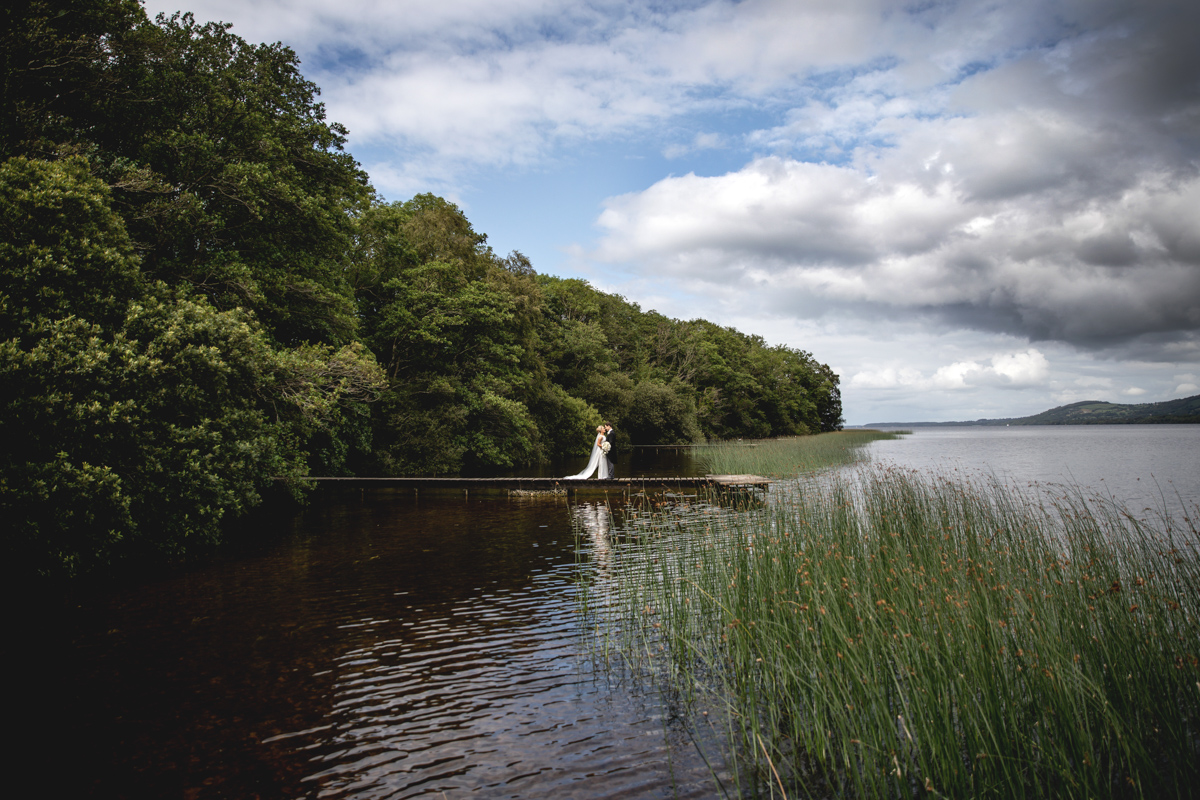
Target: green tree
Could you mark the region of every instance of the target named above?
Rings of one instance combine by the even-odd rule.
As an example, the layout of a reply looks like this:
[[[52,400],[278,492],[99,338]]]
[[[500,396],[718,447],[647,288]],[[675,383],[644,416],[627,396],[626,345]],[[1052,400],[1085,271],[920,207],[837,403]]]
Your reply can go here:
[[[344,148],[345,129],[326,122],[317,87],[302,77],[295,53],[283,45],[250,45],[230,32],[226,23],[199,24],[188,14],[148,21],[137,3],[120,0],[62,0],[22,3],[7,13],[4,154],[56,158],[66,153],[82,153],[113,188],[113,201],[140,253],[143,273],[172,285],[185,285],[220,308],[249,307],[280,343],[323,342],[341,344],[355,337],[355,312],[342,269],[353,231],[353,215],[370,201],[367,178]]]
[[[537,282],[543,298],[543,312],[538,329],[542,356],[550,379],[570,393],[589,399],[587,387],[597,376],[606,376],[619,368],[602,325],[602,294],[582,280],[539,276]]]
[[[417,474],[512,466],[544,459],[548,445],[529,406],[536,401],[547,414],[569,416],[574,407],[548,386],[538,352],[535,327],[541,300],[536,285],[519,259],[517,271],[495,256],[456,205],[431,195],[419,195],[408,202],[375,207],[363,215],[356,251],[351,259],[350,280],[358,295],[367,340],[388,375],[388,391],[376,410],[375,451],[380,469],[391,474]]]
[[[635,444],[688,444],[703,440],[703,436],[697,423],[695,407],[685,387],[680,384],[669,385],[656,379],[639,382],[634,388],[631,402],[622,419],[622,428]]]
[[[110,209],[108,188],[89,174],[87,162],[79,157],[52,163],[15,157],[0,165],[0,262],[3,266],[0,287],[0,338],[26,337],[32,328],[43,322],[79,314],[98,324],[112,325],[122,320],[128,300],[142,290],[142,277],[121,219]]]
[[[0,108],[0,157],[23,155],[38,158],[53,157],[83,139],[97,125],[107,125],[135,99],[149,40],[145,12],[138,0],[15,0],[5,4],[3,27],[0,31],[0,53],[4,70]]]
[[[434,474],[489,470],[584,453],[602,416],[642,443],[792,434],[841,427],[839,376],[803,351],[768,346],[759,338],[701,320],[677,321],[576,280],[539,276],[520,252],[500,259],[457,206],[429,193],[403,203],[381,204],[344,146],[346,130],[330,122],[289,47],[247,44],[222,23],[197,23],[189,13],[149,21],[137,0],[20,0],[5,7],[0,115],[0,259],[0,431],[12,445],[0,463],[0,509],[17,521],[9,543],[46,571],[78,571],[134,551],[178,554],[220,538],[223,521],[250,508],[275,477],[319,473]]]
[[[553,458],[588,455],[594,439],[595,428],[605,419],[597,409],[586,400],[573,396],[557,384],[546,383],[530,405],[530,410],[537,423],[539,440],[545,458]]]
[[[383,382],[380,370],[361,346],[314,346],[278,351],[249,312],[218,310],[201,298],[139,279],[130,241],[108,199],[108,188],[84,169],[84,161],[38,162],[17,158],[0,165],[0,215],[6,223],[0,233],[0,251],[8,267],[0,275],[0,322],[8,338],[0,343],[0,476],[0,514],[10,521],[4,543],[16,562],[44,574],[77,574],[135,553],[179,555],[220,540],[223,521],[249,510],[277,477],[300,476],[308,470],[306,446],[315,430],[334,435]]]

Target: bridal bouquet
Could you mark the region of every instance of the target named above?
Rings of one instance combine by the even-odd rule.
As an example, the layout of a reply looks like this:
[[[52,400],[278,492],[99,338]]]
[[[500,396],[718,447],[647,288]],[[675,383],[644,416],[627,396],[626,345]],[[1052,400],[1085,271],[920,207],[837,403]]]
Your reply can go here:
[[[608,454],[611,448],[611,444],[606,441],[601,444],[601,449],[604,454]]]

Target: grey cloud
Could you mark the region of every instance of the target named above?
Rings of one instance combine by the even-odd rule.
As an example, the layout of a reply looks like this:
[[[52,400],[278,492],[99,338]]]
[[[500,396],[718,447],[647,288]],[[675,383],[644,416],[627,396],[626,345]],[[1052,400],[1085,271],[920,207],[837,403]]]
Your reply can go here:
[[[896,104],[895,85],[881,77],[847,82],[819,104],[810,102],[790,114],[786,125],[754,135],[776,147],[790,140],[801,150],[823,141],[856,141],[854,158],[837,166],[809,164],[785,158],[760,158],[735,173],[713,178],[667,179],[639,194],[614,199],[600,222],[608,231],[596,257],[653,264],[683,279],[697,263],[691,248],[702,241],[704,278],[734,286],[751,273],[767,288],[747,300],[810,317],[835,313],[871,319],[906,316],[936,320],[939,326],[1014,335],[1033,341],[1060,341],[1098,353],[1136,353],[1146,359],[1196,358],[1200,304],[1200,3],[1050,3],[1059,23],[1033,12],[1051,28],[1042,38],[997,6],[995,23],[958,50],[930,53],[949,66],[992,51],[975,73]],[[937,25],[963,25],[955,16],[973,4],[940,5]]]
[[[289,41],[303,54],[355,52],[355,66],[312,76],[324,89],[331,117],[348,124],[354,137],[393,147],[395,163],[373,167],[373,175],[396,174],[405,187],[453,186],[478,166],[541,166],[562,144],[643,135],[659,126],[704,117],[705,129],[738,141],[736,133],[710,126],[728,109],[771,112],[779,124],[744,133],[749,164],[724,176],[667,178],[639,193],[611,199],[599,222],[605,234],[592,256],[597,260],[632,263],[680,281],[704,281],[767,307],[791,304],[798,314],[934,320],[940,326],[1067,342],[1099,352],[1136,352],[1155,358],[1194,357],[1200,285],[1200,4],[1193,0],[1025,0],[912,4],[888,0],[791,4],[761,0],[668,3],[468,0],[430,4],[367,2],[201,0],[193,5],[202,19],[230,18],[249,39]]]
[[[1172,260],[1200,267],[1200,186],[1200,182],[1195,182],[1189,187],[1185,187],[1173,195],[1157,198],[1152,206],[1153,215],[1149,223],[1151,229]]]
[[[1137,246],[1127,231],[1106,231],[1098,235],[1087,237],[1080,241],[1076,250],[1077,257],[1085,263],[1097,266],[1122,267],[1131,265],[1139,261],[1139,254]]]
[[[776,161],[769,167],[758,161],[736,174],[712,178],[667,179],[643,193],[614,200],[601,222],[609,233],[597,257],[610,261],[637,261],[684,280],[700,278],[754,292],[778,309],[790,303],[794,312],[814,316],[835,312],[871,319],[893,314],[921,315],[939,320],[942,325],[1017,335],[1033,341],[1056,340],[1091,349],[1108,349],[1150,333],[1185,337],[1200,329],[1200,268],[1179,256],[1194,254],[1196,225],[1186,225],[1190,197],[1200,189],[1200,181],[1164,183],[1147,175],[1120,197],[1091,201],[1051,187],[1041,193],[986,202],[950,190],[955,181],[944,177],[940,193],[902,184],[879,185],[851,168],[818,167]]]

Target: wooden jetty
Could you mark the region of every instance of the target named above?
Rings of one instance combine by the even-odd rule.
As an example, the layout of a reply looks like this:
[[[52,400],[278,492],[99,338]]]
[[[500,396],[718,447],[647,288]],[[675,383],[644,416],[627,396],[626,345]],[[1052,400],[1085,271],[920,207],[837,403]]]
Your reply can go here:
[[[772,479],[754,475],[706,475],[694,477],[640,477],[605,479],[571,480],[555,477],[510,477],[488,478],[435,477],[306,477],[302,481],[347,488],[454,489],[465,491],[502,490],[515,490],[541,492],[611,491],[625,493],[633,491],[657,491],[694,488],[707,488],[720,490],[749,489],[768,489]]]

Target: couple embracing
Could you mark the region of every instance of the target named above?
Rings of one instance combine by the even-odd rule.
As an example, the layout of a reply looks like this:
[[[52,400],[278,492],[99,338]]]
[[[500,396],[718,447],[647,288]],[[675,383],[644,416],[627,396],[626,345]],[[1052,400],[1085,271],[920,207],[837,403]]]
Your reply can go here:
[[[597,479],[610,479],[616,476],[613,462],[609,456],[611,445],[610,438],[614,428],[605,422],[596,428],[596,437],[589,462],[583,471],[574,475],[566,476],[565,480],[583,480],[591,477],[593,473],[598,471]]]

